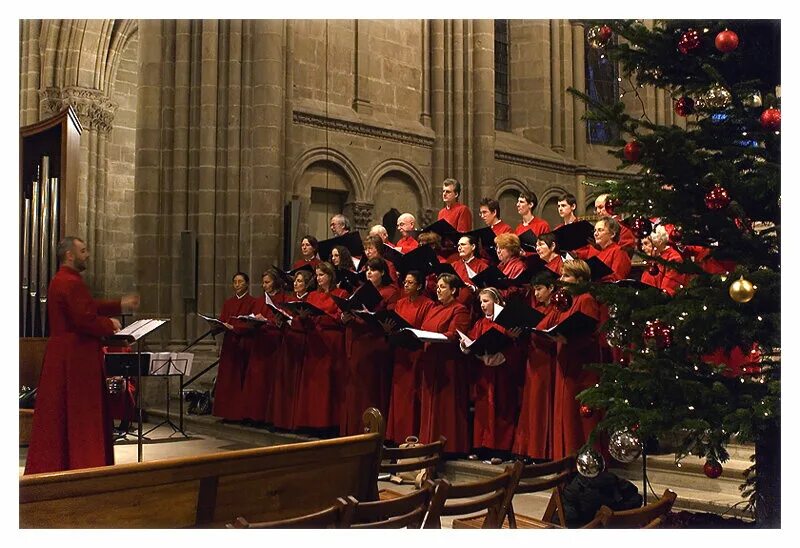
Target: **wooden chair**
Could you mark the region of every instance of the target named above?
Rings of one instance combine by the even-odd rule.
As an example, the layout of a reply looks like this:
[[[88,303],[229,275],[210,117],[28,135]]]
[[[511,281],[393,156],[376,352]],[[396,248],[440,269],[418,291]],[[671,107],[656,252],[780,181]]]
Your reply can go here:
[[[522,470],[519,482],[514,491],[514,495],[552,490],[550,499],[542,517],[536,518],[515,513],[513,506],[513,499],[509,502],[506,515],[508,519],[503,524],[503,528],[520,528],[524,529],[551,528],[555,526],[553,520],[554,516],[558,515],[558,523],[563,525],[566,521],[563,508],[562,497],[563,490],[576,472],[574,455],[560,460],[547,463],[526,465]],[[483,527],[483,517],[477,517],[454,520],[453,528],[474,528],[478,529]]]
[[[420,529],[428,512],[435,492],[436,484],[428,479],[420,489],[409,494],[386,500],[358,502],[353,496],[347,498],[351,506],[350,513],[350,528],[357,529],[397,529],[401,528]]]
[[[493,478],[464,484],[452,485],[446,480],[440,480],[428,516],[425,521],[424,528],[441,528],[440,516],[462,516],[476,513],[485,510],[485,514],[476,517],[482,519],[480,528],[487,529],[500,529],[517,485],[523,468],[522,462],[518,461],[512,465],[505,468],[504,472]],[[460,528],[454,520],[452,528]]]
[[[379,472],[395,475],[404,472],[426,471],[426,479],[434,479],[436,468],[442,459],[446,440],[445,436],[440,436],[439,440],[435,442],[407,448],[393,448],[383,447]],[[379,489],[378,496],[380,500],[388,500],[402,496],[403,494],[391,489]]]
[[[320,511],[305,515],[273,521],[251,523],[241,516],[226,524],[226,528],[233,529],[292,529],[299,528],[314,529],[347,528],[350,524],[352,505],[349,499],[339,498],[334,505]]]
[[[659,501],[653,504],[630,510],[615,511],[605,505],[600,508],[592,521],[586,524],[583,528],[657,528],[662,524],[666,515],[672,508],[678,495],[670,489],[666,489]]]

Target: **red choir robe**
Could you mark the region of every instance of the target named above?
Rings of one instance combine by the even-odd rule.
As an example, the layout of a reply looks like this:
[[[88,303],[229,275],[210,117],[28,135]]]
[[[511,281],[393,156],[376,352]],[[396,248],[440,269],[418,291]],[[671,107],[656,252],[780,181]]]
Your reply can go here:
[[[456,202],[449,208],[445,206],[439,211],[437,220],[445,220],[459,232],[469,232],[472,228],[472,214],[470,210],[466,205]]]
[[[107,392],[101,338],[114,334],[114,326],[109,316],[121,314],[120,301],[102,301],[93,299],[79,272],[63,264],[49,283],[47,307],[50,334],[46,346],[42,370],[38,386],[29,448],[24,474],[30,474],[113,465],[112,423],[107,406]]]
[[[233,296],[224,302],[219,319],[233,326],[233,330],[225,330],[220,356],[214,392],[213,415],[228,420],[241,420],[245,418],[244,409],[243,386],[249,355],[251,343],[249,332],[250,328],[247,323],[232,318],[238,315],[249,315],[258,300],[246,292],[242,297]]]
[[[685,254],[692,259],[694,263],[701,267],[707,274],[723,274],[731,272],[735,269],[736,265],[735,261],[714,259],[711,255],[711,249],[707,247],[694,245],[686,245],[684,249]]]
[[[260,314],[267,319],[269,323],[258,326],[253,334],[251,350],[245,376],[243,389],[244,411],[244,416],[250,419],[267,423],[272,422],[271,412],[276,373],[278,369],[276,365],[280,357],[280,343],[282,336],[281,330],[277,327],[273,310],[267,306],[265,297],[261,297],[253,307],[252,314]],[[287,294],[279,291],[269,297],[275,305],[279,306],[287,300]]]
[[[295,261],[292,266],[292,270],[295,270],[304,266],[308,265],[312,267],[312,269],[316,269],[316,266],[322,261],[319,257],[315,255],[309,262],[303,258],[301,258]]]
[[[519,417],[512,451],[516,454],[523,455],[538,459],[552,459],[553,419],[554,396],[556,369],[556,343],[549,338],[533,333],[530,337]],[[556,325],[560,312],[553,304],[544,305],[538,304],[534,307],[545,315],[536,327],[546,329]]]
[[[289,429],[293,427],[293,419],[294,405],[298,389],[299,373],[306,350],[307,332],[306,325],[297,317],[290,324],[286,323],[281,327],[281,336],[279,354],[274,366],[275,371],[272,394],[269,399],[270,405],[268,413],[274,426],[283,429]],[[308,293],[298,296],[293,292],[287,295],[286,301],[308,300]]]
[[[648,268],[643,272],[641,278],[642,282],[658,288],[672,296],[683,286],[685,287],[689,281],[689,276],[681,273],[667,265],[656,263],[657,274],[651,274]],[[663,259],[679,263],[683,262],[683,258],[679,252],[671,247],[666,247],[661,255]]]
[[[595,412],[590,418],[582,417],[580,413],[580,403],[576,398],[578,393],[598,382],[599,377],[597,372],[584,368],[584,364],[602,362],[606,353],[598,330],[602,325],[603,313],[598,302],[588,292],[573,297],[573,304],[568,311],[560,313],[554,322],[558,323],[578,311],[598,320],[598,329],[594,333],[573,338],[564,343],[558,341],[556,353],[556,371],[554,387],[552,459],[557,460],[577,452],[585,443],[591,431],[600,420],[599,413]]]
[[[476,274],[488,268],[488,262],[480,258],[474,257],[467,262],[460,259],[452,263],[453,268],[467,287],[460,288],[455,300],[462,304],[472,313],[476,302],[476,292],[469,287],[474,285],[470,280],[467,270],[467,266]]]
[[[550,232],[550,227],[548,222],[541,218],[533,217],[532,220],[527,223],[522,222],[516,227],[514,231],[516,235],[520,235],[529,230],[530,230],[537,236],[538,236],[544,233]]]
[[[407,253],[419,247],[419,244],[415,238],[406,236],[408,237],[403,237],[397,242],[396,247],[398,247],[403,254]]]
[[[524,272],[526,268],[525,262],[519,257],[512,257],[506,261],[501,262],[497,265],[498,269],[506,276],[511,279],[516,278]],[[510,298],[522,297],[526,293],[527,288],[514,286],[500,290],[500,294],[506,302]]]
[[[563,264],[563,259],[560,255],[556,254],[554,258],[547,262],[545,266],[551,271],[555,273],[560,276]]]
[[[384,336],[383,330],[371,326],[359,318],[355,318],[348,323],[345,331],[347,361],[342,399],[342,407],[339,420],[340,435],[353,435],[363,432],[362,414],[367,408],[372,407],[379,409],[384,417],[388,416],[392,374],[392,349]],[[400,292],[395,285],[387,285],[378,288],[382,299],[376,310],[394,310]]]
[[[400,444],[409,436],[418,436],[420,424],[419,414],[420,400],[419,388],[420,378],[417,362],[422,350],[411,350],[399,347],[394,347],[394,361],[386,433],[386,438]],[[413,301],[406,297],[398,300],[395,306],[394,311],[414,328],[420,329],[424,319],[435,305],[433,301],[424,295],[420,295]]]
[[[616,242],[611,242],[605,249],[599,250],[591,246],[588,247],[589,252],[588,257],[596,256],[612,270],[612,273],[597,281],[604,282],[611,282],[626,279],[630,273],[631,269],[631,262],[630,257]]]
[[[464,357],[459,348],[457,329],[465,333],[469,327],[469,313],[463,305],[454,301],[446,305],[436,305],[423,321],[421,329],[445,334],[451,342],[444,343],[426,343],[419,360],[419,367],[421,375],[420,404],[420,427],[419,438],[422,443],[431,443],[438,440],[441,435],[447,438],[447,451],[457,453],[468,453],[470,446],[467,416],[469,403],[467,374],[464,368]]]
[[[345,298],[349,295],[345,290],[335,288],[328,294],[318,290],[309,293],[306,301],[325,312],[325,315],[308,317],[303,322],[306,328],[306,350],[299,369],[297,391],[294,399],[293,428],[303,427],[324,428],[338,426],[339,396],[344,354],[344,327],[339,319],[341,312],[330,295]]]
[[[393,262],[383,257],[384,260],[387,266],[388,273],[392,283],[396,285],[398,284],[398,275],[396,267]],[[359,272],[366,272],[366,261],[369,259],[365,259],[360,265]]]
[[[620,247],[627,252],[631,253],[636,250],[637,244],[637,239],[633,231],[617,216],[613,216],[620,224],[619,242]]]
[[[474,408],[473,436],[472,443],[473,448],[482,448],[505,451],[511,450],[513,441],[523,374],[522,362],[523,358],[522,345],[512,343],[501,352],[507,361],[497,366],[488,366],[477,357],[470,357],[469,364],[472,370],[471,379]],[[468,335],[473,341],[493,327],[504,334],[505,329],[490,318],[483,316],[471,327]]]
[[[496,236],[500,234],[507,233],[513,233],[514,229],[502,220],[501,220],[496,223],[490,227],[493,231]]]

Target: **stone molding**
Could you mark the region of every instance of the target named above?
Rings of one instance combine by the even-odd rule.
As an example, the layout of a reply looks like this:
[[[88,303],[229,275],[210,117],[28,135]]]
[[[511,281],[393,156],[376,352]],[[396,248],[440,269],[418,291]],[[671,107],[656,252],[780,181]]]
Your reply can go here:
[[[433,148],[434,138],[403,131],[389,128],[375,126],[364,123],[334,118],[295,110],[293,114],[293,122],[299,124],[340,132],[353,134],[361,136],[392,141],[429,148]]]
[[[113,121],[118,107],[117,103],[111,100],[100,90],[72,86],[61,89],[57,88],[48,88],[39,91],[44,118],[61,111],[68,105],[72,107],[84,128],[96,129],[102,133],[109,133],[113,127]]]

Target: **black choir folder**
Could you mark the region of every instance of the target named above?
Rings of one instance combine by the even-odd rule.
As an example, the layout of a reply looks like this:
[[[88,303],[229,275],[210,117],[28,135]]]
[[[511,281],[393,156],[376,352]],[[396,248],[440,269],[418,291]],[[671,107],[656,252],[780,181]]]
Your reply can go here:
[[[384,310],[375,312],[360,310],[354,310],[353,313],[371,325],[378,328],[383,329],[381,323],[384,323],[388,321],[393,321],[394,325],[392,329],[393,332],[406,328],[412,328],[412,325],[405,320],[394,311]]]
[[[594,243],[594,226],[588,221],[584,220],[580,220],[566,225],[559,225],[553,232],[557,245],[557,251],[571,251]]]
[[[318,247],[318,253],[321,259],[330,262],[330,256],[332,251],[335,246],[340,245],[348,249],[353,257],[360,257],[364,255],[363,241],[360,234],[357,230],[356,232],[350,232],[344,235],[320,241]]]
[[[531,330],[536,329],[538,324],[544,316],[544,314],[522,302],[518,300],[510,300],[505,307],[501,308],[500,312],[496,314],[494,321],[498,324],[507,329],[518,328],[525,330]],[[496,303],[494,307],[499,307]]]
[[[606,276],[613,273],[613,270],[600,259],[596,255],[586,260],[586,262],[590,269],[591,273],[591,277],[592,281],[596,281],[601,279]]]
[[[305,301],[298,300],[296,301],[289,301],[282,303],[283,308],[293,313],[298,314],[304,311],[310,316],[316,316],[325,315],[326,313],[317,307]]]
[[[493,327],[474,340],[471,339],[465,334],[460,331],[458,333],[466,348],[473,354],[477,356],[490,355],[496,354],[512,344],[512,340],[509,336],[502,333]]]
[[[234,316],[234,319],[250,323],[257,325],[261,325],[269,323],[268,320],[256,317],[253,313],[246,315],[240,315]]]
[[[470,281],[479,288],[494,287],[500,289],[505,289],[514,286],[522,286],[529,283],[533,275],[540,271],[543,267],[538,264],[529,266],[515,278],[510,278],[505,275],[495,266],[491,265],[484,270],[472,277]]]
[[[402,328],[391,334],[389,338],[389,342],[398,346],[413,349],[421,348],[424,342],[439,343],[452,342],[444,335],[439,333],[410,328]]]
[[[335,303],[342,312],[352,312],[363,309],[372,310],[381,302],[382,298],[379,292],[372,283],[366,283],[359,287],[349,298],[344,298],[333,295],[331,297]]]
[[[537,235],[533,233],[529,228],[528,230],[519,235],[520,243],[523,250],[534,253],[536,252],[536,243],[538,239]]]
[[[576,312],[549,329],[533,329],[532,332],[554,339],[559,335],[562,336],[568,340],[580,336],[589,334],[593,332],[598,322],[597,320],[581,312]]]

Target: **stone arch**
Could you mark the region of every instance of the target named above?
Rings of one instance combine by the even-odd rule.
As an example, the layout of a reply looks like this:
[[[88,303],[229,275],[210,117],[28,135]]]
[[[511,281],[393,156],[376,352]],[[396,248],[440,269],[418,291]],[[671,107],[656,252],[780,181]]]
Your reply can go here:
[[[350,186],[349,190],[352,194],[350,201],[360,202],[365,200],[365,194],[363,179],[354,164],[342,153],[336,150],[323,147],[318,147],[307,151],[299,157],[292,168],[291,189],[292,195],[299,196],[301,191],[299,184],[305,172],[313,165],[319,163],[329,163],[338,166],[346,175],[345,180]]]
[[[516,203],[520,192],[526,191],[530,190],[524,182],[515,178],[504,178],[496,187],[494,193],[494,198],[499,201],[501,219],[513,226],[520,220],[516,209]]]
[[[421,200],[421,209],[423,210],[431,208],[432,200],[430,188],[428,183],[423,175],[416,167],[404,160],[398,159],[390,159],[382,162],[376,166],[369,178],[366,188],[366,195],[373,198],[378,184],[382,177],[393,171],[403,174],[415,187]]]
[[[509,191],[515,191],[519,192],[524,191],[530,191],[527,185],[521,180],[513,178],[506,178],[499,182],[496,187],[494,195],[495,199],[499,199],[502,194]]]

